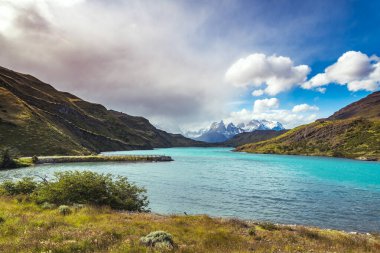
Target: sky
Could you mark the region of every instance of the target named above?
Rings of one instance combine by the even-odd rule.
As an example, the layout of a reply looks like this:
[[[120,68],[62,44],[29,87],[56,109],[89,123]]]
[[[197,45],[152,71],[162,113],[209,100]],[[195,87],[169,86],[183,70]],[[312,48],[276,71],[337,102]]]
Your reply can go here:
[[[108,108],[148,118],[155,125],[172,132],[186,131],[208,126],[212,121],[221,121],[239,123],[255,119],[279,120],[285,127],[290,128],[328,116],[344,106],[366,96],[380,87],[380,31],[378,27],[380,20],[380,1],[372,0],[319,0],[245,0],[175,1],[159,0],[0,0],[0,65],[22,73],[29,73],[60,90],[70,92],[86,100],[104,105]]]

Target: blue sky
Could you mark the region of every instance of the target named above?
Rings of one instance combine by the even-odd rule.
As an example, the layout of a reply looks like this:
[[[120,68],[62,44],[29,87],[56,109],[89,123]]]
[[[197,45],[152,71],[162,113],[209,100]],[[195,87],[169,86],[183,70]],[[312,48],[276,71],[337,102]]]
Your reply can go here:
[[[0,65],[22,72],[31,74],[61,90],[72,92],[84,99],[103,104],[108,108],[146,117],[154,123],[167,130],[175,132],[207,126],[213,121],[225,120],[237,123],[256,118],[263,118],[280,121],[290,128],[331,114],[342,107],[379,89],[380,73],[379,58],[380,33],[378,27],[380,23],[380,1],[340,0],[333,1],[327,0],[236,0],[184,1],[164,0],[160,1],[118,0],[69,0],[65,1],[45,0],[2,0],[0,4]]]

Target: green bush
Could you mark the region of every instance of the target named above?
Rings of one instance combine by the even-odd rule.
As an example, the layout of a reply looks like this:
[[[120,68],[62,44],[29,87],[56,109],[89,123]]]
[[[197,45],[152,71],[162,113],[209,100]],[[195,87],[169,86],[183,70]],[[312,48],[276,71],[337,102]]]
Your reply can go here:
[[[45,203],[42,203],[41,208],[44,209],[51,209],[55,208],[55,205],[47,202],[43,202]]]
[[[68,171],[66,172],[56,172],[54,181],[43,183],[41,185],[36,193],[36,201],[39,203],[47,202],[59,205],[87,204],[98,205],[98,206],[105,205],[115,209],[134,211],[146,211],[148,203],[147,198],[145,195],[146,190],[128,182],[127,177],[118,177],[114,179],[109,175],[99,174],[94,172],[86,171],[81,172],[77,171]]]
[[[254,227],[252,227],[248,229],[248,234],[251,236],[255,236],[256,234],[256,228]]]
[[[10,148],[5,147],[0,150],[0,168],[15,168],[17,167],[17,163],[13,160],[18,157],[17,156],[16,151]]]
[[[72,213],[72,212],[69,206],[65,205],[60,205],[62,206],[59,206],[58,210],[60,214],[64,215],[68,215]]]
[[[0,192],[5,195],[11,196],[20,195],[29,195],[33,193],[37,188],[39,184],[32,179],[34,178],[26,177],[18,181],[4,181],[0,186]]]
[[[35,154],[32,158],[32,161],[35,165],[37,163],[39,159],[38,158]]]
[[[163,248],[172,249],[174,246],[173,238],[172,235],[164,231],[154,231],[156,232],[152,232],[146,236],[140,238],[140,243],[146,246],[153,247]]]
[[[145,194],[146,190],[128,182],[127,177],[118,177],[115,179],[110,175],[99,174],[94,172],[86,171],[81,172],[77,171],[69,171],[65,172],[57,172],[52,180],[44,180],[38,183],[31,178],[24,178],[18,181],[6,181],[0,184],[0,194],[11,196],[20,195],[25,195],[39,204],[48,203],[56,205],[63,205],[86,204],[101,206],[109,206],[114,209],[133,211],[148,211],[147,207],[149,203]]]
[[[264,223],[260,223],[259,226],[263,229],[270,231],[274,231],[279,229],[278,226],[272,223],[268,222],[262,222]]]

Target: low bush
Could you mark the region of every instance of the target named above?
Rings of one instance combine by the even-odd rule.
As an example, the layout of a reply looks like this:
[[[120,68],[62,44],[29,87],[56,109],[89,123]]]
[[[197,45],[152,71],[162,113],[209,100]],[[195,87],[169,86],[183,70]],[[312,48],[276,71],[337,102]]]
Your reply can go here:
[[[56,205],[46,202],[45,202],[40,206],[44,209],[53,209],[55,206]]]
[[[140,243],[146,246],[152,247],[163,248],[171,249],[174,247],[174,243],[172,235],[164,231],[154,231],[156,232],[151,232],[151,233],[144,237],[140,238]]]
[[[255,236],[256,234],[256,228],[254,227],[252,227],[248,229],[248,234],[251,236]]]
[[[31,178],[24,178],[18,181],[7,181],[0,184],[0,194],[13,196],[18,195],[26,195],[39,204],[48,203],[58,205],[86,204],[100,206],[108,206],[114,209],[133,211],[148,211],[147,207],[149,203],[145,194],[146,190],[128,182],[127,177],[120,177],[114,178],[108,174],[106,175],[88,171],[69,171],[65,172],[56,172],[52,180],[44,180],[38,183]]]
[[[69,206],[65,205],[60,205],[62,206],[59,206],[58,210],[60,214],[64,215],[68,215],[72,213],[72,212]]]
[[[0,150],[0,168],[6,168],[4,169],[11,168],[16,168],[17,166],[17,165],[14,159],[17,158],[17,152],[10,148],[6,147],[1,149]]]
[[[279,229],[278,226],[272,223],[268,222],[262,222],[264,223],[260,223],[259,225],[262,229],[270,231],[278,230]]]
[[[38,188],[39,184],[31,178],[29,177],[25,177],[18,181],[12,181],[8,180],[3,182],[0,186],[0,192],[4,195],[12,196],[21,195],[29,195],[31,194]]]

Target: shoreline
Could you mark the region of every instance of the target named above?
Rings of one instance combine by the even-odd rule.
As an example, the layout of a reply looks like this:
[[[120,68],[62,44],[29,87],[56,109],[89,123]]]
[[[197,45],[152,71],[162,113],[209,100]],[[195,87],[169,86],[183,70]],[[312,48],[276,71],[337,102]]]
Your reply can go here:
[[[90,155],[88,156],[38,156],[36,160],[35,164],[58,163],[66,163],[89,162],[163,162],[174,161],[170,156],[158,155],[114,155],[110,156],[100,155]]]
[[[130,163],[139,162],[167,162],[174,161],[171,156],[161,155],[117,155],[107,156],[99,154],[99,155],[72,156],[44,156],[22,157],[14,159],[16,166],[15,168],[29,167],[30,166],[44,164],[69,163],[92,162],[126,162]],[[3,169],[14,169],[12,168],[0,168]]]
[[[380,163],[380,161],[378,158],[374,158],[362,157],[364,156],[354,158],[346,157],[339,157],[324,155],[319,155],[299,154],[295,154],[275,153],[271,153],[255,152],[240,150],[237,149],[237,147],[233,149],[230,151],[234,152],[250,154],[268,155],[272,155],[291,156],[312,157],[329,158],[338,159],[342,159],[358,161],[367,162],[376,162]]]

